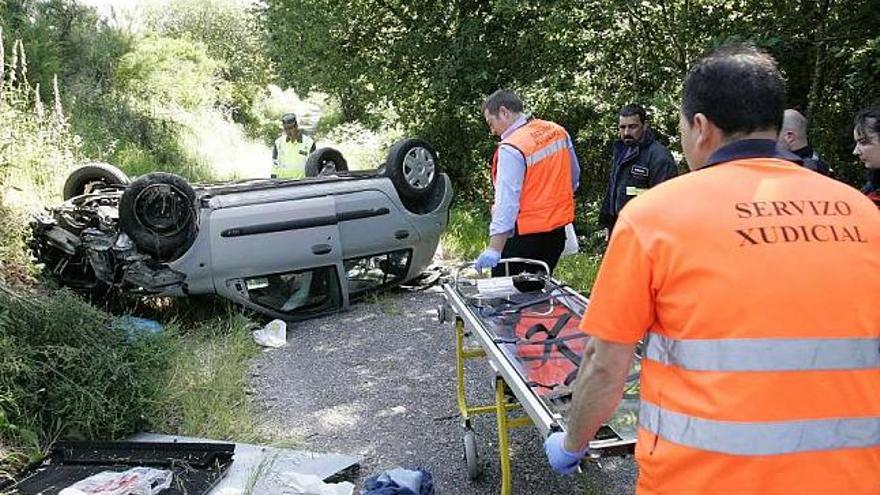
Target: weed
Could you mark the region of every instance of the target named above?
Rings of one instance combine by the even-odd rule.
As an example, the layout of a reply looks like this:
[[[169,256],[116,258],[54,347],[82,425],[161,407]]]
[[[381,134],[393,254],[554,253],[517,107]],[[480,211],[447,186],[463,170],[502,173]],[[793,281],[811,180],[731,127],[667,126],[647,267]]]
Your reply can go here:
[[[449,225],[443,235],[442,242],[445,258],[475,259],[485,247],[488,240],[488,227],[490,218],[488,212],[479,206],[471,204],[460,204],[451,210]]]
[[[230,310],[226,315],[197,329],[183,330],[178,327],[175,342],[177,349],[162,379],[162,394],[151,407],[151,426],[158,431],[213,438],[232,439],[240,441],[255,441],[259,439],[247,393],[246,377],[248,368],[248,360],[259,352],[249,333],[254,324],[243,316]]]
[[[165,335],[128,335],[113,326],[110,316],[95,309],[68,291],[59,291],[49,296],[21,295],[3,287],[0,294],[0,345],[4,358],[0,367],[0,394],[4,416],[3,438],[30,450],[47,446],[59,436],[78,438],[115,438],[144,426],[147,419],[144,414],[159,392],[161,384],[155,379],[167,366],[171,351]]]

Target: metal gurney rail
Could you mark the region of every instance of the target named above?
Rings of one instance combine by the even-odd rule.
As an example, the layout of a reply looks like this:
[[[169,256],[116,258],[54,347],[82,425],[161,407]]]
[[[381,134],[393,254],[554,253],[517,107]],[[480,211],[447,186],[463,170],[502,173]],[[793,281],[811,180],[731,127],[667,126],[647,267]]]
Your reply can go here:
[[[508,428],[534,424],[544,438],[554,431],[565,431],[565,412],[570,402],[570,386],[575,376],[589,336],[577,329],[588,303],[586,298],[546,275],[550,270],[540,261],[511,258],[500,262],[509,269],[513,263],[535,266],[533,271],[542,273],[490,278],[478,283],[476,278],[462,277],[465,267],[456,271],[451,282],[442,284],[445,301],[438,311],[440,322],[454,318],[455,324],[457,373],[457,401],[464,429],[464,445],[469,477],[474,480],[479,474],[475,435],[471,426],[473,415],[495,414],[498,426],[499,454],[502,474],[501,495],[511,493],[511,473]],[[624,393],[624,400],[611,420],[601,428],[590,445],[591,459],[633,454],[635,445],[635,425],[638,406],[638,377],[640,365],[637,353]],[[465,360],[486,357],[496,374],[494,404],[473,406],[467,403],[465,391]],[[465,340],[475,340],[480,347],[466,347]],[[511,417],[509,413],[519,408],[525,415]],[[511,392],[517,402],[508,400]]]

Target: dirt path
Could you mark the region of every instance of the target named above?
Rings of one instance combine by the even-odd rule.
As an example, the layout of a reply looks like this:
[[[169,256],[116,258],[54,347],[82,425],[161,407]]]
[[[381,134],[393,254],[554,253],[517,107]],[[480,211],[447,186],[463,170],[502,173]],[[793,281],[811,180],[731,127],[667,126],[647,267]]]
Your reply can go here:
[[[499,493],[500,485],[495,416],[480,416],[474,421],[483,475],[477,482],[468,482],[463,454],[462,432],[455,402],[454,340],[451,326],[438,324],[435,311],[442,297],[436,292],[398,292],[381,296],[376,302],[356,304],[351,311],[294,325],[288,331],[288,347],[266,352],[254,361],[252,384],[267,435],[280,439],[299,439],[303,449],[364,455],[359,489],[365,477],[399,465],[425,467],[433,474],[437,494],[469,495]],[[547,467],[537,429],[525,428],[512,432],[513,494],[631,494],[636,470],[631,459],[609,461],[575,478],[559,477]],[[483,360],[468,365],[469,401],[491,403],[493,373]]]

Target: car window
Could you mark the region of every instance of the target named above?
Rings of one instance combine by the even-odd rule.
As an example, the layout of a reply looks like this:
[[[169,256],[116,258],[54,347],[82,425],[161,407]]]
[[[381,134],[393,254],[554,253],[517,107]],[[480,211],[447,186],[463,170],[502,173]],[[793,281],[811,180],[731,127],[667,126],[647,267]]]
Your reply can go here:
[[[335,266],[330,266],[312,269],[247,278],[244,279],[249,299],[254,303],[272,310],[290,315],[295,319],[299,317],[308,317],[338,309],[342,302],[339,280]]]
[[[365,257],[349,259],[344,261],[344,266],[348,283],[349,298],[356,298],[368,291],[376,289],[385,285],[401,282],[408,270],[411,257],[411,251],[407,249]]]

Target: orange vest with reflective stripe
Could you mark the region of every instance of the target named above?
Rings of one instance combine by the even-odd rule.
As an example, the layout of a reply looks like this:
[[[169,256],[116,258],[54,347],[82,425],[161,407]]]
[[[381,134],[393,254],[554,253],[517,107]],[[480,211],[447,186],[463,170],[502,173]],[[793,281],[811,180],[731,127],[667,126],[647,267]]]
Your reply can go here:
[[[662,223],[657,233],[648,233],[644,241],[677,244],[670,266],[659,267],[658,322],[647,334],[642,370],[639,453],[642,470],[639,494],[817,494],[880,495],[880,312],[875,299],[880,295],[880,220],[873,206],[853,189],[818,176],[785,161],[773,159],[743,159],[695,172],[688,180],[672,183],[661,192],[671,204],[704,202],[703,212],[671,213],[668,208],[648,214],[653,218],[671,215],[661,222],[678,222],[673,239]],[[639,213],[651,208],[653,196],[644,196]],[[687,315],[674,312],[691,306]]]
[[[641,369],[641,403],[636,454],[639,470],[638,495],[796,495],[813,494],[880,495],[880,290],[880,218],[874,205],[856,190],[779,158],[756,158],[731,161],[694,172],[651,189],[624,208],[593,290],[593,297],[582,327],[604,339],[626,341],[632,336],[621,329],[647,324]],[[634,290],[615,292],[635,279]]]
[[[526,167],[520,199],[520,207],[516,222],[517,233],[521,235],[548,232],[572,222],[574,218],[574,206],[571,171],[571,160],[568,147],[568,134],[561,126],[548,121],[532,119],[498,144],[512,146],[523,155]],[[492,177],[494,185],[496,179],[498,163],[498,149],[496,149],[492,164]]]

